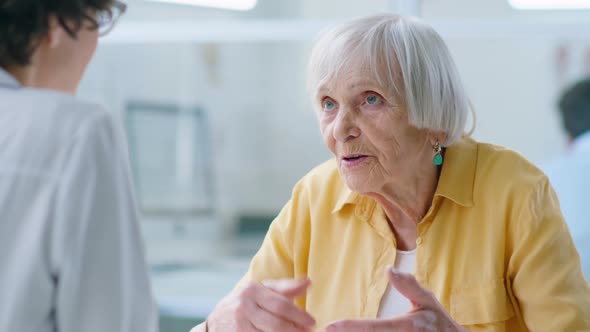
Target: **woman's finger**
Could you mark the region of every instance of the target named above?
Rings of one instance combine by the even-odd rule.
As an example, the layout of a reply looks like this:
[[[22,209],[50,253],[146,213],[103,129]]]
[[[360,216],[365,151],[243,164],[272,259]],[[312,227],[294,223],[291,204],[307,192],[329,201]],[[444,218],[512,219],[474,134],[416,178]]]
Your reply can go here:
[[[431,292],[422,286],[420,284],[412,274],[401,272],[391,268],[388,273],[388,277],[392,286],[411,302],[414,307],[414,309],[435,307],[438,302]]]
[[[293,302],[285,297],[269,289],[263,287],[260,291],[256,293],[255,301],[258,306],[272,314],[289,321],[294,325],[303,328],[310,328],[314,326],[316,322],[311,315],[295,305]]]
[[[298,327],[291,321],[282,317],[277,316],[254,303],[250,303],[251,307],[249,310],[250,313],[249,318],[250,323],[258,330],[265,332],[276,332],[280,331],[289,332],[304,332],[308,330],[303,327]]]
[[[405,316],[393,319],[377,319],[355,320],[343,320],[334,322],[327,326],[326,332],[380,332],[403,331],[414,331],[412,318],[408,316]]]
[[[259,329],[251,322],[249,322],[249,331],[256,332],[265,332]]]
[[[293,279],[288,279],[268,280],[261,282],[265,287],[274,291],[288,298],[292,299],[299,296],[304,295],[311,283],[310,278],[304,278],[299,280]]]
[[[450,326],[441,326],[437,318],[437,313],[431,310],[421,310],[388,319],[358,320],[344,320],[331,323],[326,330],[328,332],[377,332],[404,331],[414,331],[435,332],[443,330],[447,331]]]

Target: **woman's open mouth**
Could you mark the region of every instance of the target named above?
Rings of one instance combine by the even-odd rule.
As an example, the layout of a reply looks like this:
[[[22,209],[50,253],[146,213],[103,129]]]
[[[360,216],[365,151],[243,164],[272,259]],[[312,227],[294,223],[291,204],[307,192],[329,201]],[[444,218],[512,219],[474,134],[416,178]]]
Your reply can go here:
[[[342,157],[342,164],[346,167],[354,167],[360,165],[363,161],[367,159],[368,157],[367,155],[357,154],[353,154]]]

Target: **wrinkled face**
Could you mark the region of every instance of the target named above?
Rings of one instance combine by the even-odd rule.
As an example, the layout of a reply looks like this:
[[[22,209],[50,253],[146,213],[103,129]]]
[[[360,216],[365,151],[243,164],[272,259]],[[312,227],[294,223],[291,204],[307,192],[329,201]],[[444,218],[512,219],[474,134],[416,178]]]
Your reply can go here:
[[[432,150],[426,131],[417,129],[409,124],[407,113],[399,98],[389,95],[371,78],[370,71],[357,68],[352,68],[341,73],[338,79],[320,88],[318,92],[317,101],[320,105],[320,126],[324,142],[336,158],[340,174],[350,189],[360,194],[379,193],[385,186],[398,183],[408,176],[414,177],[426,165],[431,164]]]

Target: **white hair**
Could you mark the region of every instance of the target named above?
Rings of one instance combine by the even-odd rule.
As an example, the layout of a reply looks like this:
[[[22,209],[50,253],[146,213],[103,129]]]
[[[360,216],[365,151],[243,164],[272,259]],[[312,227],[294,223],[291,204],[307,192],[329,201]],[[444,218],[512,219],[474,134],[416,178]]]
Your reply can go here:
[[[407,111],[410,124],[418,128],[446,134],[443,146],[451,145],[466,135],[465,126],[471,106],[448,48],[438,33],[431,27],[419,19],[391,14],[382,14],[356,19],[332,28],[323,34],[314,46],[308,68],[308,89],[315,100],[320,88],[339,79],[342,69],[352,66],[360,66],[369,70],[379,85],[388,93],[401,98]]]

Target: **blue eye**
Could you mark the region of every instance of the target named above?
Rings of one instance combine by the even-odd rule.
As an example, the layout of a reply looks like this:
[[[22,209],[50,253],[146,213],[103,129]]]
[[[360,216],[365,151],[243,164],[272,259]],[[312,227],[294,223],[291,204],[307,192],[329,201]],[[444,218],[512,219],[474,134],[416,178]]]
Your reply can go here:
[[[378,97],[374,95],[371,95],[366,98],[366,100],[367,104],[372,105],[373,105],[377,104],[378,100]]]
[[[329,100],[325,100],[323,103],[323,108],[326,110],[333,110],[335,106],[334,102],[333,102]]]

